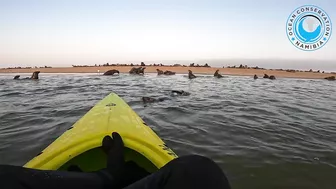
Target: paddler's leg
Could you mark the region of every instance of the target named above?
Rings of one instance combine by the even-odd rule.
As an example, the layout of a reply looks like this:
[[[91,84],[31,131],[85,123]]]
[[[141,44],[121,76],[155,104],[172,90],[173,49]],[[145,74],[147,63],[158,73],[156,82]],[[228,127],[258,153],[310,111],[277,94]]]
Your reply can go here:
[[[74,189],[78,188],[85,189],[93,189],[113,188],[109,185],[113,183],[109,177],[102,172],[98,173],[82,173],[78,172],[56,171],[51,171],[31,169],[18,166],[4,165],[0,165],[0,188],[3,189]]]
[[[124,146],[120,135],[113,133],[114,140],[110,137],[105,137],[103,141],[103,150],[108,153],[107,169],[95,172],[87,173],[76,171],[80,171],[76,166],[72,166],[69,171],[55,171],[30,169],[18,166],[0,165],[0,188],[3,189],[70,189],[78,188],[85,189],[92,189],[115,188],[121,182],[115,182],[113,175],[119,176],[119,173],[124,164],[123,150]]]
[[[103,149],[109,152],[107,167],[108,165],[109,169],[105,169],[100,171],[88,173],[80,172],[76,172],[81,170],[75,166],[71,166],[70,171],[59,171],[39,170],[26,168],[19,166],[4,165],[0,165],[0,188],[3,189],[74,189],[78,188],[83,189],[101,189],[105,188],[114,189],[116,181],[110,173],[111,172],[115,173],[116,169],[120,169],[120,161],[123,161],[123,156],[122,152],[123,148],[122,140],[114,135],[116,141],[112,140],[112,138],[105,137],[103,141]]]
[[[230,189],[230,185],[227,178],[223,172],[217,164],[211,160],[205,157],[194,155],[177,158],[173,160],[167,164],[158,171],[144,178],[125,188],[126,189]]]

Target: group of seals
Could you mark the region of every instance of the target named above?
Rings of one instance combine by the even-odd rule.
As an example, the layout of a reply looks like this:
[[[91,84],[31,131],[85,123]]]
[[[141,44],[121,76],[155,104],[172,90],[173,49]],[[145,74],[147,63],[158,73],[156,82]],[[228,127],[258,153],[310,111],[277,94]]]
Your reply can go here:
[[[134,74],[143,75],[146,68],[147,67],[137,67],[139,68],[133,67],[129,72],[130,74]],[[177,73],[175,72],[174,72],[166,70],[165,72],[159,69],[156,69],[158,75],[174,75]],[[115,69],[111,70],[109,70],[104,73],[103,75],[113,75],[117,73],[117,74],[121,73],[117,70]],[[195,79],[196,77],[191,70],[188,70],[188,78],[191,79]],[[272,80],[276,79],[274,75],[270,75],[264,74],[263,78],[267,78]],[[214,74],[214,77],[218,78],[222,78],[223,77],[220,73],[219,75],[219,70],[217,69]],[[32,79],[38,79],[38,77],[39,71],[35,72],[34,72],[31,78]],[[329,76],[331,77],[327,77],[324,79],[331,80],[335,80],[335,76]],[[20,76],[18,75],[14,77],[14,79],[18,79]],[[254,75],[254,79],[258,79],[258,75]]]
[[[129,74],[131,74],[144,75],[144,70],[147,68],[145,67],[137,67],[139,68],[133,67],[129,72]],[[118,74],[120,74],[119,70],[113,69],[114,70],[110,70],[106,71],[103,75],[113,75],[117,73]]]
[[[39,75],[40,71],[37,71],[33,72],[33,73],[31,77],[22,78],[26,80],[29,79],[34,80],[38,80],[39,79]],[[20,75],[16,75],[13,79],[15,80],[19,80],[20,79]]]
[[[158,69],[155,69],[157,70],[157,74],[160,75],[175,75],[176,73],[177,72],[168,71],[167,69],[164,73],[162,70]]]
[[[271,79],[272,80],[276,79],[274,75],[270,75],[270,76],[266,74],[264,74],[263,78]],[[258,76],[256,75],[254,75],[254,79],[258,79]]]
[[[193,79],[197,78],[190,69],[189,71],[188,69],[188,77],[189,79]],[[220,73],[219,75],[219,70],[216,70],[214,74],[214,77],[218,78],[222,78],[223,77]]]
[[[130,74],[134,74],[143,75],[146,68],[147,67],[137,67],[139,68],[133,67],[129,72]],[[177,72],[167,71],[169,70],[164,71],[156,68],[158,76],[159,75],[175,75],[176,73]],[[119,74],[119,71],[114,69],[113,70],[109,70],[104,73],[103,75],[114,75],[115,73]],[[197,78],[190,69],[189,71],[188,69],[188,77],[189,79],[193,79]],[[272,75],[264,74],[263,78],[274,80],[276,79],[274,75]],[[214,74],[214,77],[218,78],[222,78],[223,76],[220,74],[218,69],[217,69]],[[335,76],[325,77],[326,80],[335,80]],[[258,77],[255,73],[254,78],[254,79],[258,79]],[[15,79],[17,79],[21,76],[15,76],[14,80]],[[38,72],[36,76],[38,80]],[[34,77],[34,71],[32,78]]]
[[[144,74],[144,70],[147,68],[145,67],[137,67],[139,68],[134,67],[128,72],[131,74],[145,75]],[[156,69],[158,75],[175,75],[176,73],[177,72],[167,71],[169,70],[163,71],[159,69]],[[34,71],[31,77],[23,78],[26,79],[35,79],[35,80],[39,79],[39,75],[40,71]],[[111,70],[106,71],[103,75],[113,75],[117,73],[117,74],[121,73],[117,70],[115,69]],[[263,78],[274,80],[277,78],[273,75],[264,74]],[[195,79],[196,77],[191,70],[188,70],[188,78],[191,79]],[[219,75],[219,70],[217,69],[214,74],[214,77],[218,78],[222,78],[223,77],[220,73]],[[330,76],[323,79],[325,79],[331,81],[336,80],[336,77],[334,76]],[[13,78],[16,80],[20,78],[20,75],[17,75]],[[258,80],[258,76],[255,74],[253,78],[256,80],[257,78]]]

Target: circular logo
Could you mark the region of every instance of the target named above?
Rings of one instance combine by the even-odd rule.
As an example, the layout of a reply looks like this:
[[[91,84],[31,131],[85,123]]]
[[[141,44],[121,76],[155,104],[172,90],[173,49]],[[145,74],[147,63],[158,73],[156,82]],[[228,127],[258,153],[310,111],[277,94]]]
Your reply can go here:
[[[322,9],[316,6],[312,5],[306,5],[298,8],[293,11],[289,16],[286,25],[286,30],[288,38],[293,45],[298,48],[305,51],[313,51],[319,49],[325,45],[331,37],[332,29],[332,24],[330,18],[326,12]]]

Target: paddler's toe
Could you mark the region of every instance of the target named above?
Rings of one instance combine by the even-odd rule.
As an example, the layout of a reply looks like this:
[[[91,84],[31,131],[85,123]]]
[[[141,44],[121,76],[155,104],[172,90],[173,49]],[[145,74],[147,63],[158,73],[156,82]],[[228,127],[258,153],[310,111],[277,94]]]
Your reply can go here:
[[[116,143],[117,144],[122,145],[123,147],[123,143],[122,138],[119,133],[115,132],[113,132],[112,135],[113,139]]]
[[[114,175],[123,168],[124,164],[124,145],[123,141],[121,137],[118,133],[114,132],[112,133],[113,141],[113,145],[110,149],[108,153],[107,164],[107,168],[110,172],[113,176]]]
[[[107,154],[108,154],[113,145],[114,141],[113,140],[110,136],[106,136],[103,138],[102,145],[103,151]]]

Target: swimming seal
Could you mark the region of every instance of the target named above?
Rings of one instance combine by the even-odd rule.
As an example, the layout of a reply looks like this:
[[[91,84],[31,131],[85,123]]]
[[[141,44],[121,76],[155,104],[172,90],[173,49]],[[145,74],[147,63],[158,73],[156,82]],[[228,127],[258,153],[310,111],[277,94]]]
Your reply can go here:
[[[323,78],[330,81],[336,80],[336,77],[334,76],[330,76],[328,77]]]
[[[136,74],[138,68],[133,67],[129,72],[131,74]]]
[[[25,79],[38,80],[39,79],[39,75],[40,71],[37,71],[33,72],[33,73],[31,77],[23,78]],[[17,75],[12,79],[17,80],[20,78],[20,75]]]
[[[215,74],[214,72],[214,77],[220,78],[224,77],[222,75],[218,73],[219,71],[220,70],[216,70]]]
[[[141,74],[144,75],[144,69],[145,71],[146,67],[140,67],[137,72],[137,74]]]
[[[118,70],[114,69],[113,70],[109,70],[104,73],[103,75],[114,75],[115,73],[119,74],[120,72]]]
[[[190,95],[190,93],[182,90],[173,90],[171,91],[173,95],[188,96]]]
[[[264,74],[263,78],[268,78],[270,77],[266,74]]]
[[[142,97],[142,101],[145,103],[148,103],[161,102],[168,99],[169,98],[162,97],[157,99],[152,97]]]
[[[133,67],[129,72],[131,74],[135,74],[140,75],[140,74],[144,75],[144,69],[145,71],[146,67],[141,67],[137,68]]]
[[[33,73],[31,77],[31,79],[39,79],[39,75],[40,71],[37,71],[33,72]]]
[[[189,79],[193,79],[197,77],[191,72],[193,71],[189,70],[188,69],[189,74],[188,72],[188,77]]]
[[[175,75],[176,73],[177,72],[167,71],[169,70],[166,71],[162,74],[167,75]]]
[[[268,78],[272,80],[276,79],[274,75],[272,75]]]
[[[160,75],[164,74],[165,73],[161,70],[159,69],[155,69],[157,70],[157,74]]]
[[[174,75],[177,73],[175,72],[169,71],[167,70],[163,72],[162,70],[158,69],[156,69],[159,76],[160,75]]]

